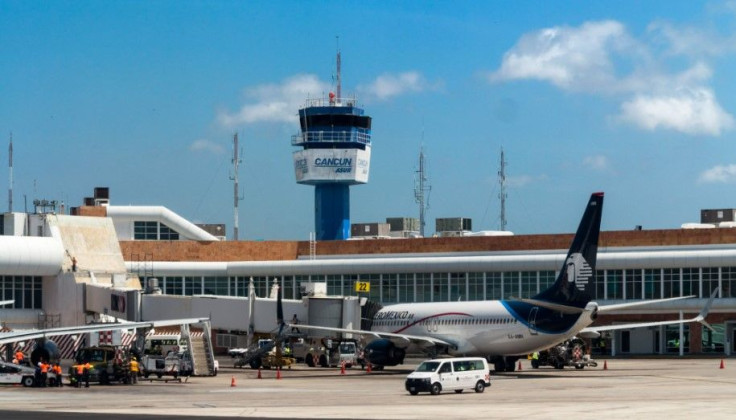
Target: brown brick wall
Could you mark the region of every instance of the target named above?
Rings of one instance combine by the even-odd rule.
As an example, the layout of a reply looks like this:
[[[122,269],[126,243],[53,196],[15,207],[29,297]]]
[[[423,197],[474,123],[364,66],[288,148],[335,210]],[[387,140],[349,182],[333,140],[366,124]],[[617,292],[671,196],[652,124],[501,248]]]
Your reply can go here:
[[[317,255],[395,254],[412,253],[503,251],[530,250],[560,250],[569,248],[573,234],[548,234],[544,235],[521,235],[506,237],[477,237],[361,240],[355,241],[326,241],[316,243]],[[309,254],[309,241],[235,241],[213,242],[181,241],[120,241],[124,257],[127,261],[133,255],[151,255],[155,261],[255,261],[292,260]],[[601,232],[600,247],[700,245],[713,244],[736,244],[736,229],[623,231]],[[84,209],[105,209],[97,207],[88,207]]]

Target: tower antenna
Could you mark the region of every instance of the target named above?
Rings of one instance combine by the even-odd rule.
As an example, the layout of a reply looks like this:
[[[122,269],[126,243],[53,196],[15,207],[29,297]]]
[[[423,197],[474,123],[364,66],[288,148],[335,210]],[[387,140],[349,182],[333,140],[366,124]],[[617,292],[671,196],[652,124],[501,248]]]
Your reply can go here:
[[[415,175],[415,188],[414,190],[415,200],[419,205],[419,232],[421,237],[425,237],[425,226],[426,222],[425,220],[426,212],[429,208],[429,194],[431,190],[431,186],[429,183],[425,161],[425,153],[424,155],[423,144],[420,148],[419,159],[419,167]]]
[[[337,78],[336,85],[337,83],[336,90],[336,97],[337,95],[336,102],[339,104],[341,101],[342,96],[341,95],[341,53],[339,47],[339,36],[336,36],[337,47],[336,62],[336,73],[337,71],[336,78]]]
[[[10,135],[9,150],[9,195],[8,199],[9,211],[11,214],[13,211],[13,137],[11,131]]]
[[[234,231],[233,238],[236,242],[239,238],[239,201],[243,200],[244,196],[239,195],[239,183],[238,176],[239,164],[243,161],[239,158],[238,151],[238,134],[235,132],[233,142],[233,156],[232,160],[233,166],[233,175],[229,178],[234,181]]]
[[[507,224],[506,215],[506,200],[507,196],[506,189],[506,176],[505,171],[506,163],[503,148],[501,148],[500,161],[500,168],[498,173],[500,188],[499,196],[501,208],[500,217],[500,229],[504,232],[506,229]]]

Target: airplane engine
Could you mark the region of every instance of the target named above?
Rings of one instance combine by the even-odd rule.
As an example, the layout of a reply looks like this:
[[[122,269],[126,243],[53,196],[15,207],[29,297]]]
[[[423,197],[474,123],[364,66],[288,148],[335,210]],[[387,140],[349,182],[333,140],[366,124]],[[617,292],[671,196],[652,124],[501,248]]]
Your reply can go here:
[[[394,343],[387,339],[379,339],[371,342],[364,348],[365,359],[373,365],[382,366],[395,366],[403,363],[405,355],[405,350],[394,345]]]
[[[58,346],[53,340],[47,339],[40,339],[36,341],[36,345],[34,349],[31,353],[31,361],[33,366],[36,366],[42,359],[47,362],[52,361],[58,359],[60,355],[59,353]]]

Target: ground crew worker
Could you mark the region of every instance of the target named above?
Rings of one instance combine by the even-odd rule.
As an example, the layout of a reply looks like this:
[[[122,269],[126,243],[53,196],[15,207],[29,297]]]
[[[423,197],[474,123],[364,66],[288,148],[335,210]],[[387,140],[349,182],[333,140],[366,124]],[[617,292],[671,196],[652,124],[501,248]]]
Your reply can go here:
[[[63,377],[62,370],[60,365],[57,361],[53,366],[52,368],[54,373],[56,377],[56,386],[58,387],[63,387],[62,378]]]
[[[17,364],[22,364],[24,359],[24,353],[23,355],[22,351],[18,350],[15,354],[15,359],[17,360]]]
[[[40,379],[41,385],[42,387],[46,387],[48,382],[48,378],[49,364],[42,360],[39,364],[40,368],[41,377]]]
[[[90,372],[91,368],[92,370],[92,366],[87,360],[83,366],[84,370],[83,371],[83,378],[85,382],[85,388],[89,388]]]
[[[76,378],[76,387],[80,389],[84,372],[84,364],[80,362],[76,365],[73,366],[73,367],[76,374],[75,380]]]
[[[139,372],[139,366],[136,357],[132,357],[130,363],[130,369],[131,381],[132,385],[137,383],[137,379]]]

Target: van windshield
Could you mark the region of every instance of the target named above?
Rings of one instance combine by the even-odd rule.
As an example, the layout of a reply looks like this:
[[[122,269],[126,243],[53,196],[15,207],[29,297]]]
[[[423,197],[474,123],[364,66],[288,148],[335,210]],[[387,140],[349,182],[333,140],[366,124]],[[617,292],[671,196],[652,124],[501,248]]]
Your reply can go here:
[[[436,371],[440,364],[439,362],[428,361],[424,362],[423,362],[419,365],[415,371],[418,372],[432,372]]]

